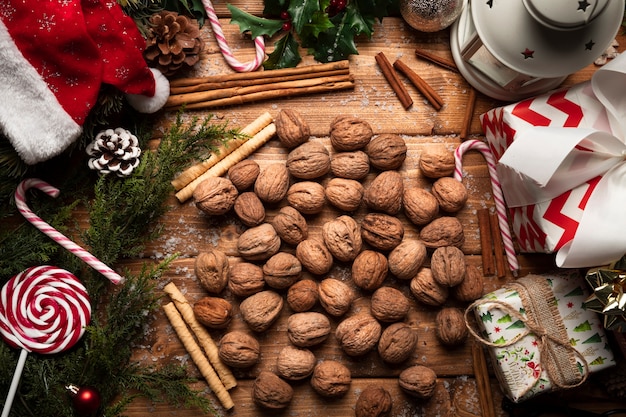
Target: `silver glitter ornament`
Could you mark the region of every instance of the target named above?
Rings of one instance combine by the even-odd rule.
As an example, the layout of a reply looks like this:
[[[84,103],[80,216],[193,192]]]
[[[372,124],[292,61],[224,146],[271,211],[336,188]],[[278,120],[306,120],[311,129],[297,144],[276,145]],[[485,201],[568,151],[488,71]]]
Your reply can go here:
[[[424,32],[435,32],[446,28],[452,24],[459,16],[463,8],[465,0],[400,0],[400,12],[405,21],[412,27],[417,30]]]

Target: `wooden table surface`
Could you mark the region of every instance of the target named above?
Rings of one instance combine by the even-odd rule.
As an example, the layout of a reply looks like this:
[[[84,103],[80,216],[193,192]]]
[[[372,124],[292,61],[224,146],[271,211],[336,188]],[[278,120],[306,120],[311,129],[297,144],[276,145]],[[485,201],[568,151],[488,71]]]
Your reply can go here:
[[[209,111],[237,127],[243,127],[267,110],[275,117],[281,109],[294,109],[301,113],[310,126],[313,140],[321,142],[330,149],[328,134],[331,121],[339,114],[358,117],[370,123],[375,134],[396,133],[403,136],[408,146],[407,158],[401,169],[406,187],[428,187],[431,182],[420,174],[418,163],[421,153],[436,148],[455,149],[460,143],[459,136],[470,86],[459,74],[433,65],[415,57],[416,47],[452,59],[449,48],[449,32],[421,33],[411,28],[400,18],[386,18],[377,24],[372,39],[358,38],[359,55],[350,56],[350,69],[356,80],[355,90],[311,95],[218,109]],[[437,309],[418,304],[410,294],[407,282],[400,282],[389,278],[386,283],[402,290],[413,302],[406,321],[418,332],[418,345],[410,360],[398,366],[386,366],[374,352],[356,360],[343,354],[333,335],[322,345],[313,349],[318,360],[331,359],[339,360],[351,370],[353,380],[349,392],[342,399],[330,400],[322,398],[311,389],[308,380],[292,383],[295,393],[291,405],[281,413],[264,411],[251,402],[251,389],[254,378],[262,370],[274,371],[278,351],[287,344],[286,321],[291,312],[286,304],[279,319],[267,332],[256,334],[261,344],[261,361],[251,369],[234,371],[239,385],[230,391],[236,406],[229,412],[223,410],[201,377],[161,310],[152,317],[145,338],[136,345],[134,359],[148,365],[185,364],[190,375],[201,379],[193,387],[204,391],[213,399],[219,414],[237,417],[280,415],[289,416],[354,416],[354,404],[360,392],[370,384],[382,385],[393,395],[393,416],[481,416],[471,356],[471,339],[458,348],[445,348],[435,338],[434,319]],[[223,251],[230,257],[231,265],[242,260],[237,257],[236,240],[245,228],[232,214],[215,217],[204,215],[190,202],[180,204],[172,195],[168,213],[160,220],[165,230],[160,238],[148,245],[143,258],[129,261],[127,266],[138,269],[147,260],[158,260],[175,252],[181,255],[162,278],[162,286],[173,281],[192,302],[208,295],[194,275],[194,261],[198,253],[215,248]],[[481,267],[480,246],[476,215],[477,209],[493,207],[489,177],[483,158],[474,151],[465,157],[466,185],[470,193],[469,202],[457,215],[463,224],[466,238],[462,248],[468,263]],[[392,62],[399,57],[427,81],[442,97],[446,105],[436,112],[410,84],[406,85],[415,103],[408,111],[402,107],[382,75],[374,59],[375,54],[382,51]],[[429,401],[418,401],[403,394],[398,387],[397,376],[402,369],[412,364],[421,364],[433,368],[439,377],[435,397]],[[596,385],[588,383],[581,389],[543,396],[543,400],[569,400],[587,409],[604,410],[614,405]],[[205,53],[195,72],[197,76],[230,73],[210,29],[204,27]],[[236,56],[243,61],[251,59],[254,53],[252,42],[239,34],[238,26],[231,25],[225,2],[215,2],[226,36]],[[179,408],[135,400],[125,414],[132,417],[198,416],[198,410]],[[288,151],[274,138],[252,156],[262,167],[277,161],[284,161]],[[544,272],[553,269],[552,255],[519,255],[522,276],[532,272]],[[477,115],[502,103],[478,94],[470,137],[483,138]],[[322,223],[339,214],[328,206],[322,213],[308,218],[311,235],[320,235]],[[247,329],[237,310],[238,300],[226,291],[222,295],[235,303],[235,317],[227,330]],[[495,290],[514,277],[508,274],[503,278],[485,276],[485,292]],[[596,68],[592,65],[566,79],[568,85],[587,80]],[[261,14],[262,3],[240,0],[231,2],[254,14]],[[491,383],[497,415],[506,415],[500,405],[502,397],[492,373]],[[155,140],[173,119],[173,114],[165,113],[155,128]],[[360,293],[350,312],[367,308],[369,300],[367,294]],[[348,269],[336,265],[328,275],[349,281]],[[418,230],[402,218],[409,236]],[[217,341],[225,331],[211,331],[213,338]],[[303,50],[304,64],[315,64]],[[206,116],[208,111],[196,111],[186,115]],[[275,215],[276,209],[268,209],[268,221]],[[354,214],[357,219],[363,215],[363,209]],[[451,300],[446,305],[464,306]],[[339,320],[331,319],[333,331]],[[274,43],[270,39],[267,43],[270,52]]]

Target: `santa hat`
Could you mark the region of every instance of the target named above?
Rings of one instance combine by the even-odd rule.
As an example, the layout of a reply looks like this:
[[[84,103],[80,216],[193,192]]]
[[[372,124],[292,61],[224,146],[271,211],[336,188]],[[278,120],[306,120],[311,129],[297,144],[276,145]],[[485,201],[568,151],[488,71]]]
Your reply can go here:
[[[85,119],[96,102],[101,84],[109,84],[126,93],[129,103],[139,111],[149,114],[158,110],[165,104],[169,95],[169,82],[158,70],[149,68],[143,58],[144,40],[133,21],[115,0],[1,0],[0,5],[0,93],[3,103],[0,107],[0,127],[25,163],[34,164],[49,159],[59,154],[80,136]]]

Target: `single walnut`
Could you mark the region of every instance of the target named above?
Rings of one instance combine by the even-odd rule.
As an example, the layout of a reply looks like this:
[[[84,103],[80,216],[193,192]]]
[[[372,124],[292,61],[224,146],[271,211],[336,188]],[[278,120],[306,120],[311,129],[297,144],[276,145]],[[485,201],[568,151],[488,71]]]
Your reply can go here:
[[[260,172],[260,167],[257,162],[249,159],[246,159],[230,167],[227,174],[233,184],[239,191],[243,191],[252,188]]]
[[[344,314],[349,310],[354,299],[354,294],[351,288],[343,282],[334,278],[326,278],[320,282],[318,287],[320,303],[325,311],[329,314],[336,317],[342,316]]]
[[[361,250],[362,244],[361,230],[357,222],[350,216],[344,215],[325,223],[323,226],[322,235],[327,248],[336,259],[343,262],[348,262],[354,260]]]
[[[193,197],[196,207],[205,213],[211,215],[222,215],[229,211],[233,206],[238,195],[238,191],[229,179],[221,177],[211,177],[199,183],[193,193]]]
[[[312,374],[316,361],[315,355],[309,349],[286,345],[279,353],[277,359],[277,371],[280,376],[288,380],[293,380],[293,381],[305,379]]]
[[[370,308],[373,317],[383,322],[393,322],[403,320],[410,308],[410,303],[407,297],[399,290],[392,287],[385,286],[379,288],[372,294]]]
[[[435,181],[432,186],[432,193],[438,201],[439,206],[442,210],[450,213],[454,213],[462,209],[467,201],[468,197],[468,193],[466,188],[462,182],[451,177],[442,177]]]
[[[378,344],[378,352],[382,360],[391,364],[398,364],[403,362],[410,358],[415,350],[418,340],[418,336],[415,330],[407,324],[403,322],[398,322],[390,325],[383,331]]]
[[[265,285],[262,268],[258,265],[247,262],[240,262],[231,266],[229,276],[228,287],[232,294],[239,297],[247,297],[263,290]]]
[[[241,220],[244,225],[251,227],[260,225],[265,219],[265,209],[263,204],[256,194],[252,192],[245,192],[240,194],[235,201],[233,209],[238,218]]]
[[[240,312],[245,323],[255,332],[264,332],[276,321],[279,316],[283,306],[283,299],[281,295],[271,290],[266,290],[249,296],[240,303]]]
[[[281,208],[274,218],[271,223],[281,240],[292,245],[297,245],[308,237],[308,227],[306,220],[298,210],[290,206],[286,206]]]
[[[424,263],[427,257],[427,251],[425,245],[420,241],[416,239],[405,239],[389,253],[388,257],[389,269],[391,273],[401,280],[410,280],[418,273],[419,269]]]
[[[276,133],[282,145],[289,149],[293,148],[307,141],[310,136],[310,128],[305,119],[296,110],[288,109],[282,109],[275,118]]]
[[[392,215],[399,213],[402,207],[403,192],[404,188],[401,174],[397,171],[391,170],[387,170],[377,175],[365,190],[363,200],[370,209],[374,211],[380,211]]]
[[[309,141],[300,145],[291,151],[287,156],[287,167],[290,174],[295,177],[301,179],[313,179],[322,177],[330,171],[330,156],[329,152],[323,144],[317,141]]]
[[[252,387],[252,398],[255,404],[268,409],[276,410],[286,408],[292,400],[293,396],[293,389],[288,383],[272,372],[266,371],[261,371],[255,380]]]
[[[390,251],[401,243],[404,235],[404,227],[398,218],[384,213],[368,213],[363,218],[361,224],[361,228],[363,240],[374,248],[383,251]]]
[[[310,310],[317,302],[319,297],[318,290],[318,283],[310,279],[304,279],[295,283],[288,289],[287,296],[287,302],[290,308],[295,312],[302,312]]]
[[[289,173],[284,163],[273,163],[261,169],[261,170],[254,185],[254,191],[263,202],[270,204],[274,204],[279,202],[286,196],[289,186]]]
[[[288,190],[287,195],[287,200],[291,206],[295,208],[300,212],[304,214],[316,214],[322,211],[326,202],[324,188],[320,183],[311,181],[295,182]]]
[[[326,198],[330,204],[343,211],[350,212],[355,211],[360,207],[364,194],[364,188],[362,184],[356,180],[341,178],[333,178],[326,184],[325,191]]]
[[[337,327],[335,332],[335,336],[344,352],[350,356],[361,356],[374,349],[380,337],[382,330],[382,326],[374,317],[367,313],[359,313],[343,320]]]
[[[441,285],[449,287],[453,287],[460,284],[463,280],[465,276],[465,258],[463,253],[459,248],[452,246],[445,246],[435,249],[431,256],[431,262],[430,267],[432,271],[433,278]]]
[[[382,171],[387,170],[394,170],[400,168],[406,158],[407,151],[407,147],[403,138],[396,134],[382,134],[373,138],[367,145],[365,151],[369,157],[370,163],[372,166]]]
[[[247,260],[263,260],[267,259],[279,251],[281,243],[280,239],[272,225],[268,223],[264,223],[258,226],[253,227],[243,232],[239,237],[237,241],[237,249],[240,256]]]
[[[325,341],[329,336],[331,329],[331,325],[329,319],[323,314],[316,312],[303,312],[290,315],[287,322],[287,332],[290,342],[297,347],[309,347],[317,345]]]
[[[423,175],[429,178],[438,178],[450,176],[453,174],[455,167],[455,160],[453,152],[451,152],[445,149],[440,148],[438,149],[425,152],[420,155],[419,167]]]
[[[295,255],[285,252],[278,252],[267,260],[262,268],[265,281],[269,287],[276,289],[286,289],[295,283],[300,277],[302,270],[302,265]]]
[[[333,264],[333,258],[331,253],[326,246],[322,239],[314,238],[310,238],[302,241],[296,246],[296,255],[304,267],[310,272],[315,275],[323,275],[330,271]]]
[[[432,369],[421,365],[414,365],[402,371],[399,376],[399,385],[403,391],[410,395],[420,399],[428,399],[432,397],[435,391],[437,380],[437,375]]]
[[[225,253],[216,249],[199,253],[196,258],[194,266],[195,268],[195,273],[201,284],[209,293],[218,294],[227,286],[229,271],[229,260]]]
[[[444,246],[453,246],[460,247],[464,242],[464,233],[462,224],[456,217],[445,216],[434,219],[434,220],[422,228],[420,232],[420,238],[427,248],[431,248],[432,249]]]
[[[372,127],[365,121],[358,118],[347,116],[337,116],[330,125],[330,140],[333,147],[338,151],[354,151],[364,148],[370,141],[373,135]]]
[[[259,361],[260,355],[260,345],[258,341],[254,336],[242,331],[231,331],[223,335],[219,344],[218,354],[220,359],[227,365],[236,368],[248,368],[253,366]]]
[[[311,380],[311,386],[321,396],[329,398],[338,398],[344,396],[349,390],[351,383],[351,374],[349,369],[340,362],[332,360],[326,360],[319,363],[315,366]]]
[[[227,327],[231,320],[232,316],[232,304],[226,299],[218,297],[203,297],[194,304],[193,309],[194,314],[198,322],[210,328],[219,329]]]
[[[451,289],[452,295],[458,300],[462,302],[472,302],[482,297],[484,289],[484,277],[481,271],[475,265],[466,264],[465,269],[465,277],[461,283]]]
[[[352,152],[339,152],[332,155],[331,160],[331,172],[335,177],[356,180],[362,180],[368,175],[370,168],[369,158],[365,152],[361,151],[354,151]]]
[[[388,272],[388,263],[387,259],[382,253],[371,250],[364,250],[354,259],[352,266],[352,279],[356,286],[367,291],[374,291],[381,287],[387,276]]]
[[[441,306],[447,299],[449,295],[449,288],[438,283],[434,278],[430,268],[422,268],[414,278],[410,281],[410,290],[413,296],[421,303],[431,306]]]
[[[407,218],[414,224],[420,226],[428,224],[436,217],[439,212],[439,205],[436,198],[427,190],[420,188],[410,188],[404,190],[403,197],[403,202],[404,212]]]
[[[443,344],[448,346],[452,346],[460,344],[464,342],[468,335],[468,330],[466,326],[464,314],[460,309],[453,307],[445,307],[438,312],[435,319],[436,327],[436,334],[439,341]]]
[[[390,417],[392,408],[392,398],[389,392],[381,386],[377,386],[369,385],[361,393],[358,398],[355,405],[355,417]]]

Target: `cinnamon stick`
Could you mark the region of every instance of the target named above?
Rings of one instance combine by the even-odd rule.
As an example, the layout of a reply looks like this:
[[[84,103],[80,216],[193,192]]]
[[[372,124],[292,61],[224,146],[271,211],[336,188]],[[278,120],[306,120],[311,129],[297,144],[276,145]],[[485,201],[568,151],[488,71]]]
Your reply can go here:
[[[471,128],[476,99],[476,92],[473,87],[469,87],[469,92],[463,121],[460,135],[460,139],[463,140],[467,138]]]
[[[458,68],[454,62],[447,59],[439,56],[418,48],[415,51],[416,57],[424,59],[441,67],[458,73]]]
[[[394,62],[393,67],[405,75],[411,82],[429,102],[436,110],[440,110],[443,105],[443,101],[433,88],[423,79],[407,65],[399,59]]]
[[[383,52],[380,52],[374,57],[379,66],[385,78],[397,96],[404,108],[407,109],[413,104],[413,102],[408,92],[398,77],[391,64],[386,57]]]
[[[489,378],[488,370],[484,353],[483,348],[476,343],[472,343],[472,354],[474,374],[477,386],[479,397],[479,402],[483,417],[494,417],[496,416]]]
[[[504,252],[504,246],[496,213],[491,212],[489,213],[490,219],[490,224],[494,249],[496,268],[496,275],[499,279],[506,275],[506,262]]]
[[[477,215],[480,238],[483,273],[485,275],[492,275],[495,273],[494,264],[493,245],[489,209],[477,209]]]

